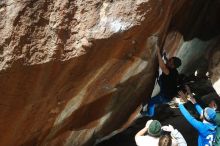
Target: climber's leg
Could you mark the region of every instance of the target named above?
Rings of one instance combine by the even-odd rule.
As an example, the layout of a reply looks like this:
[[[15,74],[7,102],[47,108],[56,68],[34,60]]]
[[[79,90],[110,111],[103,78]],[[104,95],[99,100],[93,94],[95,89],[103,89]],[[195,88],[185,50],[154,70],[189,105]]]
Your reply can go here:
[[[153,97],[149,103],[148,105],[148,109],[146,115],[146,116],[153,117],[155,113],[155,105],[158,104],[156,105],[160,104],[158,105],[163,104],[169,102],[169,100],[165,97],[163,95],[159,94],[159,95]]]

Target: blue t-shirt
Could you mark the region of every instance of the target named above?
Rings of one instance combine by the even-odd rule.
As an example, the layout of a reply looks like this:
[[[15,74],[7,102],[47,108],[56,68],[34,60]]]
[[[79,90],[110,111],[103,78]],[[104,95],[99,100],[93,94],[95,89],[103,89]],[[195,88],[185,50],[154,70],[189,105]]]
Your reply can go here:
[[[198,146],[212,146],[212,144],[215,138],[216,132],[216,125],[212,124],[214,123],[207,122],[203,122],[196,120],[193,116],[192,117],[189,113],[185,108],[184,105],[180,104],[179,103],[179,108],[181,112],[186,119],[199,133],[198,142]],[[199,113],[200,115],[202,111],[202,108],[197,104],[196,103],[196,108]]]

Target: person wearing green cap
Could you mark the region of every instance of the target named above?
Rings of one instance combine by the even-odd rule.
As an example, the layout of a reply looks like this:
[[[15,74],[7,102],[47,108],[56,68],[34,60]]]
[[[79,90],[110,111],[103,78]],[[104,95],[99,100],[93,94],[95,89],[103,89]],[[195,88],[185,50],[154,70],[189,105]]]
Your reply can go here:
[[[183,137],[180,132],[172,127],[171,125],[162,127],[160,122],[156,120],[149,120],[146,124],[146,126],[135,135],[135,141],[137,145],[138,146],[147,146],[145,145],[154,146],[166,146],[162,144],[161,143],[161,137],[163,137],[162,130],[170,132],[171,137],[173,137],[170,140],[170,145],[165,145],[168,146],[187,146],[185,139]],[[160,141],[160,145],[159,143]]]

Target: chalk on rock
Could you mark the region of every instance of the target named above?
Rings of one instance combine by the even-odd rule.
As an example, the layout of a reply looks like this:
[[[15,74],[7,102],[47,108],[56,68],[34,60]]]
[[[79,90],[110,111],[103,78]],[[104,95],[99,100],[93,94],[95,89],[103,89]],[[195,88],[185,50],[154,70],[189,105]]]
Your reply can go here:
[[[157,43],[158,45],[158,41],[159,37],[154,35],[153,35],[149,37],[148,36],[147,43],[147,47],[150,48],[154,47]]]

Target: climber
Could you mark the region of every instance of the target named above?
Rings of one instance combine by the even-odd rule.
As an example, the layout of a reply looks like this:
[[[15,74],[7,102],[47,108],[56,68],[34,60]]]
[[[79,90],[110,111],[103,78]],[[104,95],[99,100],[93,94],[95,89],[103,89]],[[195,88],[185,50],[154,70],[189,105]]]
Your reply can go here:
[[[177,87],[178,85],[178,80],[179,74],[177,70],[177,68],[181,66],[181,61],[180,59],[176,57],[172,57],[169,59],[164,59],[167,60],[166,65],[163,60],[160,52],[160,48],[158,46],[156,41],[155,43],[155,47],[157,51],[157,54],[159,65],[162,71],[162,73],[159,77],[158,83],[160,87],[160,91],[159,94],[153,97],[152,98],[148,104],[147,111],[146,110],[145,112],[143,107],[141,113],[143,116],[153,117],[154,115],[155,104],[162,104],[170,102],[172,99],[172,98],[176,96],[178,91]]]
[[[137,146],[147,146],[145,145],[154,146],[187,146],[186,142],[181,133],[176,129],[175,129],[170,125],[161,127],[161,125],[159,121],[155,120],[149,120],[146,124],[146,126],[135,135],[135,139]]]
[[[215,139],[216,131],[216,126],[214,120],[216,117],[216,112],[213,108],[207,107],[203,110],[199,105],[195,103],[194,105],[197,111],[203,117],[201,117],[203,122],[197,120],[192,116],[190,114],[186,109],[183,104],[180,100],[177,100],[179,104],[179,108],[182,114],[186,119],[199,133],[198,142],[198,146],[212,146],[213,143]],[[186,95],[182,92],[179,92],[179,98],[183,100],[184,102],[188,102],[187,101]],[[192,100],[194,99],[189,99]],[[192,102],[194,102],[193,100]]]
[[[214,140],[213,146],[220,146],[220,112],[218,111],[216,111],[216,116],[213,120],[217,126],[216,130],[216,134],[215,141]],[[189,87],[189,86],[186,85],[185,88],[186,86],[186,90],[189,95],[190,98],[188,99],[192,102],[191,103],[195,105],[198,112],[202,110],[202,109],[198,104],[193,96]],[[218,110],[218,107],[216,102],[214,98],[213,98],[209,101],[208,106],[211,108],[215,110]],[[201,112],[200,118],[202,118],[202,114],[203,115]],[[181,95],[184,96],[186,95]]]

